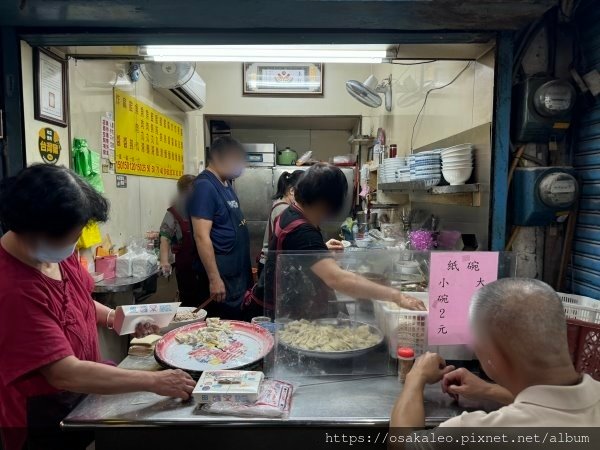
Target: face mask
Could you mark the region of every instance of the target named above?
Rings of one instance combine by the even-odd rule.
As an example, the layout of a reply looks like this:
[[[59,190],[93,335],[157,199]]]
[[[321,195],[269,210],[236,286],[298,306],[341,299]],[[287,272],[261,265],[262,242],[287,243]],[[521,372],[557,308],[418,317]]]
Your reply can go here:
[[[233,170],[230,175],[231,179],[234,179],[239,177],[243,174],[244,170],[244,166],[243,165],[239,165],[241,166],[238,166],[234,169]]]
[[[38,244],[36,249],[33,253],[33,258],[40,262],[49,263],[58,263],[66,259],[73,254],[77,243],[74,243],[64,247],[55,247],[49,246],[44,243]]]

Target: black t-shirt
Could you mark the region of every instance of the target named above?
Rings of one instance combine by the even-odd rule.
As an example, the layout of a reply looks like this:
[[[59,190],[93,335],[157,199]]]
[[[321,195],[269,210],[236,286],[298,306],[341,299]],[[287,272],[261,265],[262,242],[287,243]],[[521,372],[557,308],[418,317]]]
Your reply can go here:
[[[283,240],[282,251],[328,251],[323,239],[320,230],[309,223],[306,223],[301,225],[292,232]],[[294,221],[300,219],[305,219],[300,211],[293,207],[289,207],[282,212],[279,218],[281,228],[284,228]],[[277,251],[277,239],[274,231],[269,246],[269,251]]]
[[[311,256],[298,256],[297,260],[288,257],[280,269],[286,272],[279,275],[279,280],[285,280],[285,285],[276,292],[275,286],[277,278],[277,238],[275,228],[270,242],[265,267],[261,274],[257,287],[254,292],[257,297],[265,302],[270,310],[276,302],[278,306],[277,316],[281,317],[314,319],[330,315],[330,301],[335,299],[334,291],[327,286],[311,269],[314,264],[323,258],[322,253]],[[308,223],[299,226],[287,235],[283,241],[281,250],[287,253],[295,253],[299,254],[328,251],[319,229]],[[304,218],[301,212],[293,207],[288,207],[279,217],[282,230],[295,220]],[[277,294],[282,296],[277,303],[274,299]]]

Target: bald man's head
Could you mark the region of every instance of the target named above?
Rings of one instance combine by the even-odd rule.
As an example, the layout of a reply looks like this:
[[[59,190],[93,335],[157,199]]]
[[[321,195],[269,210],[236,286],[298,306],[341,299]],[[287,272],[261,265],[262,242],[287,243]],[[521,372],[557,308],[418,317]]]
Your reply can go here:
[[[519,278],[505,278],[489,284],[477,291],[472,299],[470,311],[471,322],[476,338],[485,341],[506,356],[515,367],[534,366],[538,368],[551,368],[570,363],[567,340],[565,316],[561,300],[550,286],[538,280]]]

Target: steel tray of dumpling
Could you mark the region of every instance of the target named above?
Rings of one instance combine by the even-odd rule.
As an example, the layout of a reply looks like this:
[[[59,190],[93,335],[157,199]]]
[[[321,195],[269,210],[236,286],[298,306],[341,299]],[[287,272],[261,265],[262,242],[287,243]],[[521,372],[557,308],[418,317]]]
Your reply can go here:
[[[367,353],[380,345],[383,340],[383,333],[375,326],[362,322],[338,318],[324,318],[311,321],[299,320],[286,323],[278,333],[278,342],[284,347],[305,356],[324,359],[343,359],[356,357]]]
[[[242,368],[253,364],[262,359],[272,350],[274,343],[273,336],[265,329],[257,325],[245,322],[237,321],[220,320],[215,318],[209,318],[204,322],[198,322],[169,331],[156,345],[154,355],[158,363],[164,367],[180,369],[193,373],[200,373],[206,370],[235,369]]]

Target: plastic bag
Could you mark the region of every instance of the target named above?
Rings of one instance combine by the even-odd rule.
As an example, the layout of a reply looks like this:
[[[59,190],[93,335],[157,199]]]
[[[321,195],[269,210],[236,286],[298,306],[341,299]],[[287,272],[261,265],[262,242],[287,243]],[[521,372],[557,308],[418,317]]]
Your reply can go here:
[[[133,266],[132,264],[134,255],[130,252],[125,253],[125,254],[118,257],[116,263],[116,278],[131,277],[133,274]]]
[[[89,222],[83,229],[77,245],[81,249],[89,248],[102,242],[102,238],[100,229],[98,223],[94,222]]]
[[[144,253],[134,254],[132,261],[132,277],[146,277],[150,275],[157,270],[158,264],[158,259],[156,255],[148,252],[142,252]]]
[[[88,144],[86,139],[80,138],[75,138],[73,141],[73,170],[81,176],[85,178],[92,173],[91,165],[92,166],[90,158]]]
[[[100,154],[90,150],[86,139],[80,138],[75,138],[73,141],[73,170],[81,176],[93,187],[100,193],[104,193],[104,186],[101,174],[101,167]]]
[[[287,418],[290,412],[294,387],[292,384],[283,381],[273,380],[264,380],[261,385],[257,400],[253,403],[217,402],[203,405],[200,410],[213,414],[275,418]]]
[[[104,279],[106,280],[115,278],[116,274],[116,263],[117,257],[114,255],[110,255],[108,256],[100,257],[96,257],[95,262],[95,271],[104,274]]]
[[[148,252],[145,247],[145,238],[135,237],[131,236],[127,241],[127,245],[128,252],[135,255],[140,254]]]
[[[306,152],[296,161],[296,165],[298,166],[301,166],[307,163],[312,157],[313,152],[310,150]]]

